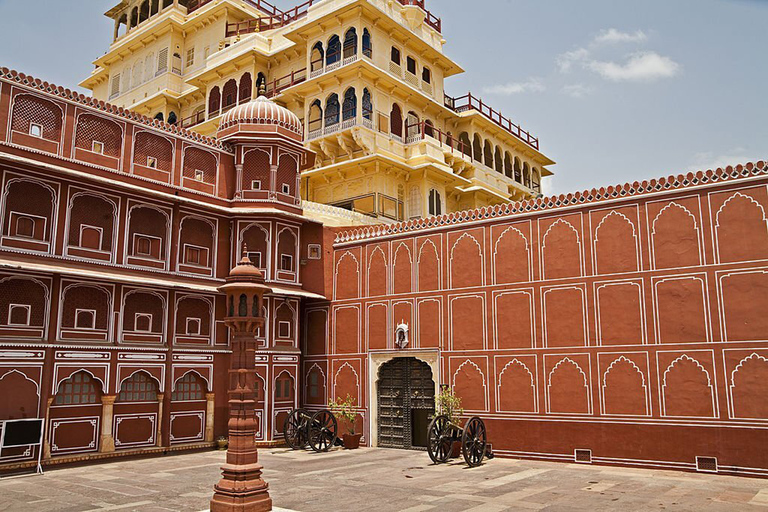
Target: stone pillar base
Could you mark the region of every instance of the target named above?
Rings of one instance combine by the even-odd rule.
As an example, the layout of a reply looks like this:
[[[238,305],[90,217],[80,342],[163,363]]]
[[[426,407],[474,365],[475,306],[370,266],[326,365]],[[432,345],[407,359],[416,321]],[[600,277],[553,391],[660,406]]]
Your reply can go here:
[[[268,492],[268,484],[261,479],[262,466],[257,464],[245,465],[235,465],[227,464],[222,467],[222,478],[214,488],[215,492],[210,504],[210,512],[228,512],[232,511],[245,512],[267,512],[272,510],[272,501]]]

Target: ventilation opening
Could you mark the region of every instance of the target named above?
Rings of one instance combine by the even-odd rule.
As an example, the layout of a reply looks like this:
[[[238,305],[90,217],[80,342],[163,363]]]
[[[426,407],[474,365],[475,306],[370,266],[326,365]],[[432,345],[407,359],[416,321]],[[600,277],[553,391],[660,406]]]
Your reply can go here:
[[[697,471],[702,472],[718,472],[717,459],[714,457],[705,457],[697,456],[696,461]]]
[[[587,449],[575,449],[575,462],[584,463],[592,463],[592,454],[591,450]]]

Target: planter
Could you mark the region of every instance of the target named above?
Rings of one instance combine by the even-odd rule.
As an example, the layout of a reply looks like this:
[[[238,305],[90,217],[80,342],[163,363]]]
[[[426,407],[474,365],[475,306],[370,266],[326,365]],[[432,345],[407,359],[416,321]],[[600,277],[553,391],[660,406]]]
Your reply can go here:
[[[461,456],[462,454],[462,445],[461,441],[452,441],[451,452],[451,458],[457,458]]]
[[[363,434],[343,434],[343,443],[345,449],[358,449],[360,445],[360,441]]]
[[[219,450],[226,450],[228,447],[228,439],[226,438],[219,438],[217,441],[217,446]]]

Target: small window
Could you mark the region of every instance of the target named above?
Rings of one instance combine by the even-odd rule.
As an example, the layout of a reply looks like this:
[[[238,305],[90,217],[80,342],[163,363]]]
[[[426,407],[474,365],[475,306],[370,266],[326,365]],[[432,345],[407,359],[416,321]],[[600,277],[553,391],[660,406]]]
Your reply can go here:
[[[391,61],[399,66],[401,63],[401,57],[400,50],[395,47],[392,47],[391,52]]]
[[[26,238],[34,238],[35,228],[35,220],[29,217],[21,216],[16,219],[16,236]]]
[[[31,317],[31,306],[29,305],[9,304],[8,325],[13,326],[29,326]]]
[[[422,78],[423,82],[427,83],[431,83],[431,72],[429,68],[425,67],[424,66],[422,73]]]
[[[96,311],[94,310],[76,309],[75,316],[75,328],[79,329],[83,329],[92,330],[96,328]]]
[[[192,265],[202,265],[202,252],[199,248],[186,246],[185,251],[185,263]]]
[[[200,335],[201,331],[201,320],[197,318],[187,318],[186,323],[186,334],[189,335],[196,336]]]
[[[286,321],[280,321],[278,325],[278,336],[281,338],[291,338],[291,323]]]
[[[187,49],[186,56],[186,68],[190,68],[194,66],[195,60],[195,49],[194,47]]]
[[[309,375],[309,394],[311,398],[315,398],[319,397],[319,381],[317,372],[312,371]]]
[[[251,183],[251,189],[254,190],[261,190],[261,181],[259,180],[253,180]]]
[[[313,260],[317,260],[321,259],[321,246],[318,244],[309,244],[308,249],[308,259]]]
[[[429,195],[429,215],[442,215],[442,209],[441,196],[439,192],[435,189],[431,189]]]
[[[82,224],[80,227],[80,232],[79,247],[89,249],[100,250],[102,246],[103,232],[103,228]]]
[[[34,137],[41,138],[43,137],[43,128],[40,124],[31,123],[30,125],[29,134]]]
[[[135,313],[135,331],[148,333],[152,331],[152,325],[153,315],[145,313]]]
[[[92,151],[95,153],[100,154],[104,154],[104,143],[103,143],[99,141],[93,141],[92,144]]]
[[[409,56],[407,58],[407,71],[412,74],[416,74],[417,67],[415,59]]]
[[[138,237],[136,241],[136,255],[149,256],[151,255],[151,240],[146,237]]]
[[[157,168],[158,162],[156,158],[154,157],[147,157],[147,167],[155,169]]]
[[[281,270],[286,271],[293,271],[293,258],[291,255],[287,255],[283,254],[282,256],[281,254]]]
[[[195,170],[194,173],[194,178],[196,181],[203,182],[204,180],[204,172],[201,170]]]
[[[282,192],[289,195],[291,191],[290,189],[290,185],[286,184],[283,184],[282,187]]]
[[[264,268],[262,264],[262,256],[261,252],[255,251],[248,251],[247,255],[255,267],[260,268]]]

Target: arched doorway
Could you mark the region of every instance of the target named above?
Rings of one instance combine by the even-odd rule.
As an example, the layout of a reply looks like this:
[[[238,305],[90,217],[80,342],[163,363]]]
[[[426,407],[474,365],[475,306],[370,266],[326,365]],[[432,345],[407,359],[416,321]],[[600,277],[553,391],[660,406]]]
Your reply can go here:
[[[427,444],[427,432],[430,416],[434,414],[435,406],[434,398],[435,390],[432,369],[428,364],[413,357],[394,358],[381,366],[378,373],[377,398],[378,406],[377,429],[379,446],[384,447],[407,449],[425,449]]]

